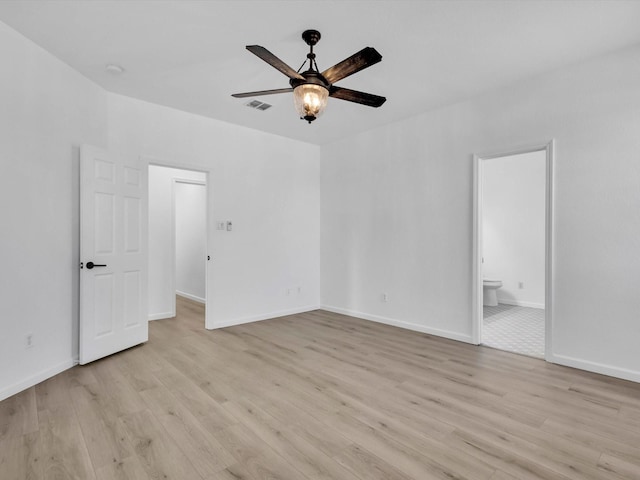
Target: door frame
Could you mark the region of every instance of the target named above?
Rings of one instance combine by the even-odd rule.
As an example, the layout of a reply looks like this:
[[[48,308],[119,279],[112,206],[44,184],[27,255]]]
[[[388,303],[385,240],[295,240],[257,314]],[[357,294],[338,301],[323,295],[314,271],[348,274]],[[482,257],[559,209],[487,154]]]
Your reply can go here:
[[[210,287],[213,283],[212,279],[213,249],[213,228],[215,224],[212,219],[213,213],[213,194],[211,182],[212,174],[211,169],[202,166],[163,160],[152,157],[144,156],[142,160],[148,171],[150,165],[199,172],[206,174],[204,183],[206,191],[206,227],[207,265],[205,269],[205,323],[204,327],[207,329],[213,329],[213,314],[210,301],[211,296]],[[175,293],[175,192],[174,187],[176,178],[172,180],[172,197],[171,201],[172,205],[172,238],[171,236],[172,249],[174,253],[172,261],[172,288]],[[180,181],[191,183],[200,183],[195,180],[186,180],[181,178]],[[175,295],[173,299],[173,307],[175,313]]]
[[[484,161],[498,158],[535,152],[544,151],[546,158],[545,193],[545,357],[545,361],[553,361],[552,339],[554,310],[553,305],[554,251],[554,185],[555,139],[527,146],[508,149],[486,154],[473,154],[474,191],[473,200],[472,289],[472,343],[479,345],[482,341],[483,305],[482,260],[482,223],[483,173]]]

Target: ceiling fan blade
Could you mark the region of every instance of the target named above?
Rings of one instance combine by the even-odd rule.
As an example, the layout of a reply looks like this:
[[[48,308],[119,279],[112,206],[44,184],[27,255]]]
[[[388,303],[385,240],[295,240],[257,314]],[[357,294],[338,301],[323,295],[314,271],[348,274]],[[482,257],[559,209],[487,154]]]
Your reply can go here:
[[[232,94],[233,97],[238,98],[243,98],[257,96],[277,94],[284,93],[288,93],[293,91],[293,88],[281,88],[283,89],[278,89],[258,91],[241,93]]]
[[[386,98],[385,97],[344,88],[332,86],[329,94],[331,97],[353,102],[373,107],[379,107],[386,102]]]
[[[250,45],[245,48],[260,58],[287,76],[292,79],[295,78],[304,80],[304,77],[298,73],[269,51],[263,47],[256,45]]]
[[[332,84],[344,78],[381,61],[382,57],[373,47],[366,47],[365,48],[348,58],[322,72],[322,75]]]

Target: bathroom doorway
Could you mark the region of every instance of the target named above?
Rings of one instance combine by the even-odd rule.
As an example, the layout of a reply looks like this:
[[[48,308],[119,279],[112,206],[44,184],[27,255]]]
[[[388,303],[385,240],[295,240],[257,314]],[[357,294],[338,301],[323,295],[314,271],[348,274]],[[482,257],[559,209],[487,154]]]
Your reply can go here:
[[[149,163],[149,320],[169,319],[178,322],[188,311],[189,325],[199,324],[199,328],[205,328],[207,309],[208,239],[209,225],[207,212],[208,208],[208,189],[207,184],[208,172]]]
[[[474,157],[475,184],[474,209],[474,343],[525,355],[549,359],[551,352],[551,235],[553,143],[496,154]]]

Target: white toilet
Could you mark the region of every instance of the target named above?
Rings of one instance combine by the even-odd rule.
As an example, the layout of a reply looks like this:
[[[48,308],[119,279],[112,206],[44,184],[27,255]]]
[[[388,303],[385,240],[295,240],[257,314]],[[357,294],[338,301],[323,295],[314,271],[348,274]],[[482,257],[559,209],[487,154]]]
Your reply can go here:
[[[483,281],[483,306],[498,306],[497,295],[497,289],[502,286],[502,281],[498,280],[484,278]]]

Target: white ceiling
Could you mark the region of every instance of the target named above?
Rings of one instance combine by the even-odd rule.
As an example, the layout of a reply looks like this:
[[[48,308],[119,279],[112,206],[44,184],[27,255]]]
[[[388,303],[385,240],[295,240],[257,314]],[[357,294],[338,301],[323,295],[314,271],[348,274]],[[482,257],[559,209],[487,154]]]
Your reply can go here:
[[[159,1],[107,0],[103,1],[5,0],[0,3],[0,19],[107,90],[240,125],[312,143],[323,144],[476,95],[581,60],[640,43],[640,1],[483,1],[319,1]],[[376,109],[331,98],[325,114],[311,125],[297,118],[290,93],[258,98],[274,106],[265,112],[244,107],[250,99],[232,99],[231,93],[288,87],[288,78],[243,48],[250,43],[264,46],[297,71],[309,49],[299,36],[307,28],[319,29],[323,37],[315,49],[321,71],[368,45],[377,49],[383,56],[382,62],[337,83],[341,86],[386,96],[388,102]],[[118,77],[105,71],[105,65],[112,63],[123,66],[126,72]]]

